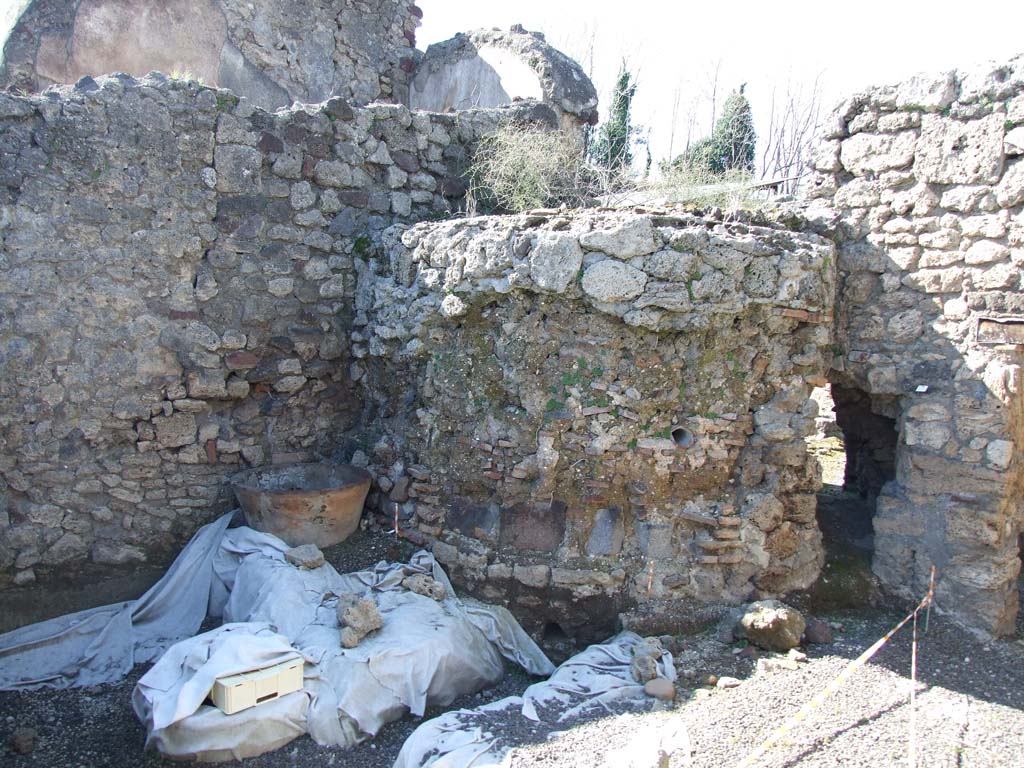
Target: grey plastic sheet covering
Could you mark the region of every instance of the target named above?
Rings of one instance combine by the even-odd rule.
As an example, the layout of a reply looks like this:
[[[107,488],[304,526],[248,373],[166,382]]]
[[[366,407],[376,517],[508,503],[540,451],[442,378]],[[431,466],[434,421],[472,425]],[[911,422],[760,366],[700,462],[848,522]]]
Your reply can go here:
[[[418,714],[500,680],[506,658],[536,675],[548,675],[554,667],[506,609],[457,598],[443,570],[428,552],[415,553],[408,564],[378,563],[373,569],[342,575],[328,564],[312,570],[298,569],[283,559],[288,546],[276,537],[244,527],[229,529],[230,514],[200,530],[158,584],[138,600],[66,616],[0,636],[0,688],[72,687],[119,680],[137,663],[163,655],[135,688],[132,705],[147,729],[147,744],[172,757],[216,761],[249,757],[278,747],[306,732],[322,745],[349,746],[373,736],[383,724],[410,712]],[[230,716],[204,702],[215,678],[270,665],[298,651],[306,660],[303,690]],[[353,593],[375,600],[384,619],[383,628],[365,638],[356,649],[342,649],[336,611],[338,595]],[[445,586],[447,597],[439,602],[407,590],[400,583],[415,572],[431,575]],[[223,626],[194,637],[206,615],[224,618]]]
[[[161,579],[139,599],[83,611],[31,625],[0,635],[0,690],[77,687],[116,681],[125,676],[134,665],[154,660],[176,641],[194,635],[206,618],[215,576],[213,563],[232,516],[228,514],[200,529]]]
[[[614,712],[625,703],[646,700],[643,688],[632,676],[630,665],[635,648],[643,639],[633,632],[622,632],[604,643],[590,646],[558,667],[549,679],[529,686],[521,697],[509,697],[476,709],[452,711],[423,723],[408,737],[394,764],[395,768],[504,768],[509,765],[515,746],[514,729],[509,734],[509,718],[521,717],[549,728],[549,734],[555,734],[568,720]],[[657,662],[659,675],[674,681],[676,677],[672,656],[666,652]]]

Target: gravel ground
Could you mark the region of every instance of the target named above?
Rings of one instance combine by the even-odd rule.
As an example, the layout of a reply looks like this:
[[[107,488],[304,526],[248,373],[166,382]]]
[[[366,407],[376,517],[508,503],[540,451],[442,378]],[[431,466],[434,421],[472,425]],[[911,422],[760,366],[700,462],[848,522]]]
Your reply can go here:
[[[512,768],[561,765],[614,767],[616,761],[604,759],[610,749],[634,743],[637,755],[651,750],[642,736],[644,723],[653,719],[662,730],[684,726],[694,751],[690,764],[678,753],[669,764],[709,768],[736,765],[901,617],[865,610],[831,615],[830,620],[843,622],[844,630],[832,645],[808,648],[810,659],[797,670],[750,675],[754,661],[746,661],[749,676],[737,688],[683,687],[675,710],[641,716],[611,716],[573,728],[549,743],[517,749]],[[918,766],[930,768],[973,766],[1020,768],[1024,763],[1024,649],[1019,640],[983,644],[933,613],[929,633],[920,635],[917,703]],[[794,766],[904,766],[908,764],[910,633],[905,630],[756,764],[764,768]],[[712,670],[718,660],[707,647],[702,660]],[[715,642],[705,636],[693,644],[708,646]]]
[[[627,748],[652,734],[683,726],[693,746],[693,767],[710,768],[736,764],[900,618],[897,613],[863,609],[834,613],[827,618],[844,626],[832,645],[808,648],[809,661],[796,670],[756,675],[754,653],[719,642],[714,631],[682,639],[676,654],[681,693],[676,706],[643,714],[614,712],[592,721],[568,726],[560,737],[539,743],[538,734],[521,723],[514,730],[521,746],[513,757],[512,766],[614,766],[605,759],[611,748]],[[933,613],[928,634],[922,633],[919,648],[918,726],[919,766],[1024,766],[1024,643],[1018,640],[984,644]],[[906,629],[757,764],[763,766],[884,766],[907,765],[910,634]],[[0,737],[5,742],[15,727],[35,727],[41,736],[36,750],[28,756],[6,755],[6,766],[140,766],[166,768],[177,764],[143,752],[144,731],[130,711],[130,692],[144,670],[138,667],[129,678],[116,684],[66,692],[0,693]],[[245,762],[254,768],[331,765],[387,768],[419,720],[408,717],[386,726],[374,740],[348,751],[319,747],[306,736],[275,752]],[[512,671],[497,687],[455,702],[450,708],[471,707],[520,692],[533,681],[521,672]],[[708,687],[708,675],[732,676],[744,681],[734,689]],[[671,765],[686,765],[678,754]],[[638,743],[635,752],[642,753],[646,744]]]
[[[754,673],[758,653],[739,644],[723,644],[716,629],[672,641],[679,676],[679,700],[673,705],[650,702],[647,711],[613,711],[589,721],[565,724],[559,736],[549,739],[517,717],[509,721],[510,740],[518,744],[511,766],[626,766],[625,754],[655,766],[654,740],[669,734],[687,733],[694,753],[690,765],[705,768],[735,765],[901,617],[895,610],[867,605],[851,609],[821,610],[822,596],[812,593],[807,599],[824,619],[842,627],[831,645],[807,648],[809,659],[797,669],[770,674]],[[917,709],[919,766],[1024,766],[1024,638],[985,644],[933,613],[929,632],[920,638]],[[0,692],[0,763],[14,767],[96,768],[138,766],[166,768],[177,764],[143,751],[144,732],[129,707],[132,687],[145,670],[140,667],[120,683],[70,691]],[[907,764],[910,633],[908,627],[764,758],[758,766],[903,766]],[[419,720],[408,717],[384,727],[374,740],[349,750],[319,747],[305,736],[277,751],[245,762],[253,768],[344,766],[388,768]],[[385,537],[360,534],[324,553],[341,572],[368,567],[382,559],[406,559],[414,547]],[[533,681],[521,671],[512,670],[498,686],[459,700],[446,709],[475,706],[521,692]],[[39,743],[28,756],[4,750],[13,731],[25,727],[38,731]],[[708,683],[726,675],[743,681],[737,688],[718,689]],[[863,578],[855,561],[834,578]],[[670,764],[687,765],[680,750]]]

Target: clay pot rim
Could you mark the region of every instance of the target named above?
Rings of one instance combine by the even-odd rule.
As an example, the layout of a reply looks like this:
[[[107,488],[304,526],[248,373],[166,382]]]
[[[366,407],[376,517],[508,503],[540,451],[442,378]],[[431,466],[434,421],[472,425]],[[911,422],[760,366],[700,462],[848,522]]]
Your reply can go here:
[[[366,469],[345,463],[313,462],[296,462],[284,464],[273,464],[241,470],[227,479],[233,489],[273,496],[288,494],[292,495],[305,493],[318,494],[366,485],[372,483],[372,476]],[[350,479],[324,488],[263,489],[253,479],[261,473],[284,471],[297,468],[317,468],[333,473],[340,468],[351,475]]]

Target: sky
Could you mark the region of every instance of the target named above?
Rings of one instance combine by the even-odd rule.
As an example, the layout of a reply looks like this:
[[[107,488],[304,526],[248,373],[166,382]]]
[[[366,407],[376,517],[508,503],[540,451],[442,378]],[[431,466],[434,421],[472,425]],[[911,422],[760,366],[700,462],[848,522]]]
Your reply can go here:
[[[597,87],[604,115],[620,64],[625,61],[638,82],[632,120],[649,132],[651,152],[656,162],[683,149],[690,115],[694,115],[692,140],[710,132],[712,123],[709,94],[717,70],[720,95],[745,83],[759,135],[764,133],[774,93],[777,100],[787,91],[809,93],[817,80],[828,108],[842,97],[871,86],[895,83],[918,72],[968,68],[971,64],[1006,60],[1024,51],[1024,3],[1019,0],[974,0],[967,4],[897,0],[858,0],[845,3],[768,0],[693,3],[667,0],[521,0],[491,3],[484,0],[417,0],[425,15],[416,39],[419,49],[475,28],[507,28],[516,23],[545,34],[549,42],[581,63]]]

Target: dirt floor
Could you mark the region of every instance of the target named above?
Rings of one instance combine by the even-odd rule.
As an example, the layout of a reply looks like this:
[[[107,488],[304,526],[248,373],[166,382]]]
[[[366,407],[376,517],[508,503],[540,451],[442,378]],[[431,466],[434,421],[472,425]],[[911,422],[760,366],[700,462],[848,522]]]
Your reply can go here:
[[[737,765],[904,615],[902,608],[886,604],[870,573],[871,529],[864,500],[842,489],[842,444],[827,442],[811,448],[822,457],[827,485],[819,498],[819,519],[828,547],[827,568],[816,586],[792,601],[832,625],[834,642],[805,647],[808,658],[794,669],[757,672],[758,661],[777,657],[729,640],[720,628],[670,639],[679,677],[677,702],[607,712],[588,720],[564,724],[556,737],[540,741],[535,731],[510,721],[518,746],[511,759],[512,767],[658,765],[653,739],[668,733],[688,736],[692,758],[681,748],[672,757],[669,765],[704,768]],[[984,643],[933,612],[919,642],[916,723],[917,766],[924,768],[975,766],[1024,766],[1024,638]],[[180,765],[144,751],[144,732],[129,707],[132,688],[145,669],[138,668],[120,683],[70,691],[0,692],[0,764],[14,768],[33,766],[85,768]],[[910,682],[911,634],[908,626],[788,734],[754,766],[906,766],[911,734]],[[389,767],[419,719],[408,717],[384,727],[376,738],[350,750],[319,747],[306,736],[276,751],[244,762],[254,768],[334,766]],[[383,559],[407,559],[412,547],[385,537],[360,534],[325,554],[340,571],[357,570]],[[521,692],[534,680],[513,669],[498,686],[455,702],[448,708],[471,707]],[[29,754],[15,754],[9,743],[13,732],[33,728],[39,739]],[[714,683],[724,677],[737,678],[737,687],[721,688]]]

